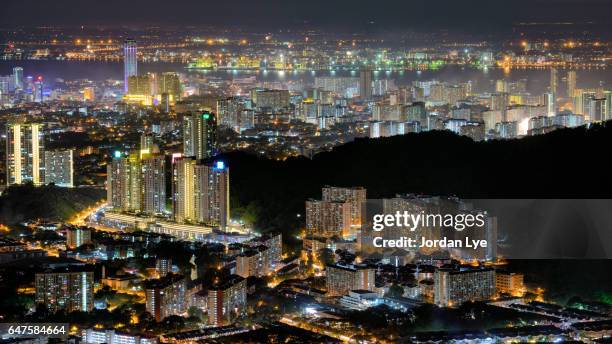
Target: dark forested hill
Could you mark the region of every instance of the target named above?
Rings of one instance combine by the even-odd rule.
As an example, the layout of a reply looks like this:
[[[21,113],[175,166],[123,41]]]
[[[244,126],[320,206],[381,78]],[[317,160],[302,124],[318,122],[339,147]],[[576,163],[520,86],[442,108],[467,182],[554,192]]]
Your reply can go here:
[[[93,205],[106,197],[104,190],[91,188],[62,188],[51,185],[38,187],[35,187],[30,184],[24,185],[12,186],[5,190],[0,199],[0,223],[8,225],[13,225],[25,220],[45,219],[53,221],[60,221],[67,220],[79,212]]]
[[[274,161],[239,152],[228,153],[222,156],[230,166],[232,202],[236,212],[247,213],[255,218],[255,227],[261,230],[278,230],[293,235],[303,222],[304,205],[304,201],[311,197],[320,198],[322,185],[367,187],[368,198],[390,197],[398,193],[416,193],[438,195],[454,195],[464,198],[612,198],[612,182],[609,165],[612,161],[612,122],[587,128],[561,129],[548,134],[515,140],[478,142],[443,131],[437,131],[376,139],[359,139],[336,148],[332,151],[316,155],[313,159],[297,158],[284,161]]]

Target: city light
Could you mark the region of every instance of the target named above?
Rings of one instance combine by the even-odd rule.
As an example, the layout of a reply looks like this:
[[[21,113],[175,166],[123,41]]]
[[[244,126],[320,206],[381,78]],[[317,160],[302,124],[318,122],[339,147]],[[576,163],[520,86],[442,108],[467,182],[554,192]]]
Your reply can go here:
[[[455,0],[442,0],[425,7],[409,1],[338,3],[310,1],[300,11],[265,0],[254,2],[147,1],[146,6],[125,0],[119,9],[99,0],[75,7],[60,1],[49,6],[10,0],[2,6],[0,94],[3,152],[0,167],[0,282],[3,293],[0,335],[6,341],[109,343],[186,344],[207,342],[242,343],[395,343],[600,342],[611,336],[610,245],[612,190],[604,147],[612,147],[612,30],[608,24],[612,6],[603,0],[585,7],[584,1],[504,3],[503,9]]]

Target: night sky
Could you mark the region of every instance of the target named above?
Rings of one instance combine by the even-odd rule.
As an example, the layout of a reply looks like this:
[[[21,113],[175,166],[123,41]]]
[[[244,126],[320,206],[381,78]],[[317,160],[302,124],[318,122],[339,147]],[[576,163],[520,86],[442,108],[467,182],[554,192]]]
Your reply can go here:
[[[383,27],[414,29],[431,29],[442,28],[472,30],[495,30],[509,27],[514,23],[524,21],[592,21],[609,25],[612,11],[612,0],[379,0],[375,1],[343,0],[223,0],[216,1],[198,0],[17,0],[1,0],[0,26],[7,27],[51,24],[72,25],[139,25],[146,24],[169,25],[215,25],[272,28],[295,25],[306,25],[351,29],[366,28],[372,25]]]

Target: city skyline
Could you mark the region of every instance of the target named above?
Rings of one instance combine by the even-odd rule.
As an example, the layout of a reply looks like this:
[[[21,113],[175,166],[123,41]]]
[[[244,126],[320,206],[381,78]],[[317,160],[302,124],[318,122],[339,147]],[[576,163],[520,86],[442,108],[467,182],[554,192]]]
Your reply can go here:
[[[520,0],[512,2],[468,0],[354,2],[345,0],[298,3],[276,0],[220,2],[181,0],[171,3],[154,0],[49,3],[8,0],[0,6],[0,203],[0,342],[113,344],[328,343],[344,344],[538,342],[599,344],[612,338],[612,275],[607,273],[612,257],[612,184],[606,147],[612,146],[612,27],[608,18],[612,3],[604,0]]]

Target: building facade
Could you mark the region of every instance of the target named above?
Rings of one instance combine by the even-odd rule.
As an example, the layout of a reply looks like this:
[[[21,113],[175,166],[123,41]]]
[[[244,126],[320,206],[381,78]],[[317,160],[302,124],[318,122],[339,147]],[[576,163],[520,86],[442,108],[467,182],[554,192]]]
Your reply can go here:
[[[7,184],[9,185],[26,183],[30,182],[36,185],[40,185],[44,184],[44,137],[41,124],[37,123],[8,123],[6,137],[6,152]]]
[[[232,275],[225,279],[215,284],[208,291],[208,314],[209,324],[213,326],[222,326],[230,324],[237,316],[245,311],[247,299],[246,284],[246,279],[236,275]]]
[[[306,202],[306,228],[308,235],[312,235],[325,237],[338,236],[342,236],[350,234],[351,230],[351,204],[348,202],[338,202],[328,201],[310,200]]]
[[[201,113],[184,114],[183,118],[183,154],[187,157],[194,157],[198,160],[210,158],[217,153],[217,122],[216,115],[211,112],[205,112]]]
[[[137,66],[137,45],[135,40],[131,39],[127,39],[124,43],[123,49],[124,55],[124,92],[128,94],[129,77],[138,75]]]
[[[183,314],[186,310],[186,282],[184,277],[180,275],[173,275],[169,274],[159,279],[147,280],[144,286],[146,301],[146,310],[153,316],[156,321],[160,321],[170,315],[178,315]]]
[[[458,270],[450,269],[438,269],[434,274],[434,303],[441,306],[448,307],[457,306],[468,301],[477,301],[488,300],[495,296],[496,288],[496,283],[495,270],[491,268],[463,268]]]
[[[44,155],[45,167],[45,177],[44,181],[46,185],[52,183],[58,186],[65,187],[74,187],[74,150],[70,149],[60,150],[45,151]]]
[[[71,266],[53,269],[49,269],[35,274],[35,287],[36,289],[35,300],[37,304],[44,304],[51,311],[65,310],[66,312],[79,311],[88,312],[93,309],[93,290],[94,278],[93,271],[86,267],[82,266]]]
[[[352,290],[365,290],[372,291],[375,287],[375,274],[374,269],[367,266],[355,265],[345,265],[335,264],[326,266],[326,278],[327,296],[340,296],[347,295]]]

